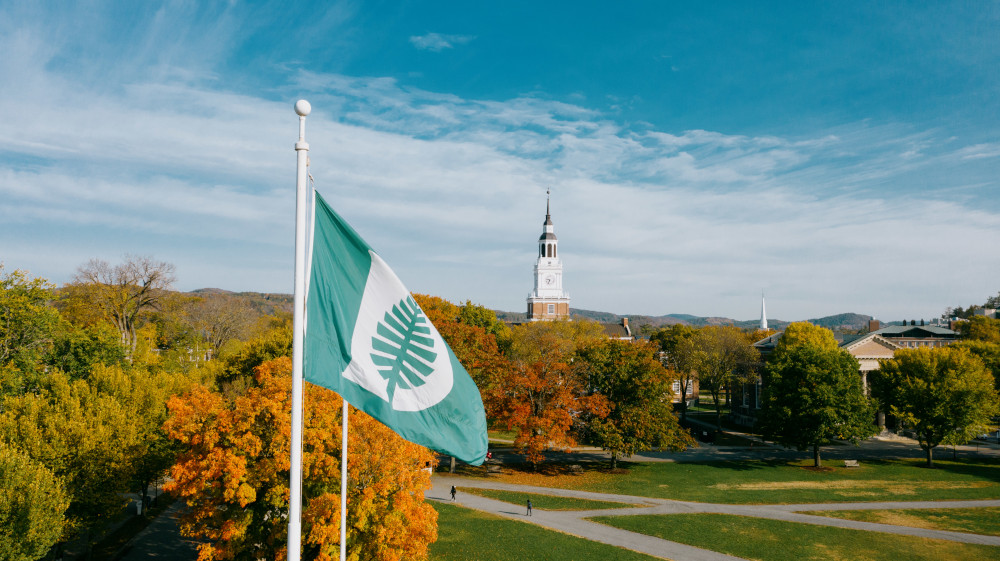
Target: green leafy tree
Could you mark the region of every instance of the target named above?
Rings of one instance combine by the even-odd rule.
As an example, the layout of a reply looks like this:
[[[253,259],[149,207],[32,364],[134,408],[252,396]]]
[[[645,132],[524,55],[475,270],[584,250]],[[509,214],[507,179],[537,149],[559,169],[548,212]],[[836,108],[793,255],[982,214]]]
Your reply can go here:
[[[49,548],[57,542],[62,535],[65,515],[69,500],[59,479],[43,465],[11,447],[0,444],[0,558],[9,561],[33,561],[44,557]]]
[[[972,316],[966,321],[958,322],[957,329],[963,339],[968,340],[1000,344],[1000,320],[983,316]]]
[[[605,396],[609,404],[609,410],[604,418],[595,417],[590,420],[589,426],[592,442],[611,453],[612,469],[617,468],[617,460],[643,450],[660,449],[682,450],[693,443],[688,433],[680,426],[671,406],[672,373],[662,365],[657,356],[658,348],[655,343],[606,340],[579,350],[577,361],[585,371],[591,392]]]
[[[172,453],[163,449],[166,438],[161,426],[166,416],[166,397],[185,388],[184,379],[163,373],[153,374],[140,368],[96,365],[86,379],[73,379],[57,370],[44,378],[37,392],[4,398],[0,415],[0,442],[17,448],[49,469],[63,481],[70,496],[68,531],[75,532],[100,524],[119,512],[125,503],[120,493],[136,490],[140,491],[169,466]]]
[[[985,308],[995,309],[1000,308],[1000,293],[997,294],[988,298],[984,304]]]
[[[118,512],[125,504],[119,493],[127,491],[131,473],[130,452],[139,442],[140,437],[130,419],[130,411],[115,399],[96,390],[85,380],[71,380],[64,374],[56,372],[46,378],[38,393],[6,398],[3,404],[3,412],[0,416],[0,440],[17,447],[48,468],[65,481],[71,500],[67,514],[70,518],[70,527],[80,527]]]
[[[109,366],[126,364],[126,348],[121,344],[119,335],[115,329],[107,323],[101,322],[80,328],[63,321],[53,340],[52,348],[45,358],[45,363],[66,373],[72,378],[85,378],[97,364]]]
[[[694,367],[694,355],[696,348],[689,341],[697,331],[693,328],[683,324],[677,324],[653,331],[650,335],[650,341],[657,343],[662,354],[664,365],[675,372],[680,385],[681,397],[679,405],[682,420],[686,420],[686,416],[688,408],[686,397],[689,392],[693,393],[693,387],[697,380],[697,372]]]
[[[53,332],[58,322],[59,316],[57,311],[47,305],[52,286],[43,279],[30,277],[26,271],[15,270],[7,274],[0,263],[0,366],[12,363],[21,371],[32,370],[36,368],[51,345]]]
[[[463,324],[472,326],[481,327],[495,338],[498,348],[502,352],[506,352],[510,345],[512,335],[510,327],[505,323],[498,319],[495,312],[483,306],[473,304],[467,300],[465,304],[459,307],[458,316],[458,321]]]
[[[921,447],[927,453],[927,466],[933,466],[933,449],[940,444],[964,443],[990,426],[990,420],[998,411],[998,398],[993,378],[980,359],[964,348],[941,347],[933,348],[904,349],[897,352],[892,360],[884,361],[877,375],[879,382],[872,387],[881,401],[889,406],[892,413],[914,430]]]
[[[812,448],[815,467],[821,466],[820,447],[831,443],[834,439],[847,440],[856,444],[862,439],[874,435],[876,431],[873,421],[874,411],[862,388],[858,362],[847,352],[837,348],[830,348],[826,337],[807,336],[795,339],[791,344],[779,345],[764,371],[762,411],[758,425],[764,437],[801,451]]]
[[[713,398],[716,414],[716,429],[721,431],[722,404],[721,399],[723,392],[735,385],[754,379],[755,373],[754,369],[759,361],[759,352],[754,348],[746,333],[733,326],[708,326],[699,330],[692,336],[682,342],[681,348],[686,355],[690,357],[690,365],[697,373],[701,391],[708,391]]]
[[[977,340],[962,340],[949,346],[952,348],[961,349],[966,349],[972,354],[980,359],[992,375],[994,380],[995,388],[1000,392],[1000,343]]]
[[[800,346],[804,344],[811,344],[827,350],[833,349],[837,349],[839,346],[831,330],[806,322],[795,322],[788,325],[776,345],[775,352],[779,353],[784,349],[791,347]]]
[[[254,368],[270,360],[281,357],[290,357],[292,353],[293,336],[291,322],[285,322],[273,327],[249,341],[238,350],[222,359],[220,364],[216,366],[219,370],[217,377],[217,382],[225,391],[239,393],[252,382]]]

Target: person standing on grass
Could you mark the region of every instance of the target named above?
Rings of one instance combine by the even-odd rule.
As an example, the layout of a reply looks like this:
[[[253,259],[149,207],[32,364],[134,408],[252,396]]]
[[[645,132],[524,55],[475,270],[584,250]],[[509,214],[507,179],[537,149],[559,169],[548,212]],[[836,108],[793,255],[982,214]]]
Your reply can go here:
[[[527,509],[526,516],[532,516],[532,503],[530,499],[528,499],[527,502]]]
[[[457,490],[455,486],[451,486],[450,494],[451,494],[452,501],[454,501],[456,500],[456,496]]]

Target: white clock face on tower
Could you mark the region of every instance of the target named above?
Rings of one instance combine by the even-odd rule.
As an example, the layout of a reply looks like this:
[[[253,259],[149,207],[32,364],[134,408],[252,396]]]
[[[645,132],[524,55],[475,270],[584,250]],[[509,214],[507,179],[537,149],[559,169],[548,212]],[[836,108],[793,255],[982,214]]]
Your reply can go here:
[[[555,276],[551,274],[549,274],[544,277],[544,284],[547,286],[551,286],[554,284],[555,280]]]

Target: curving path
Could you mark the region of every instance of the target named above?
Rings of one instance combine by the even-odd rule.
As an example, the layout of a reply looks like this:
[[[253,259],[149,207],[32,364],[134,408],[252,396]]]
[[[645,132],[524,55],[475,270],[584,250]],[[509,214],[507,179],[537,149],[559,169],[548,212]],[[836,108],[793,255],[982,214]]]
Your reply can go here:
[[[1000,500],[837,503],[787,505],[738,505],[702,503],[512,484],[449,476],[435,475],[432,479],[433,488],[426,495],[428,499],[450,502],[450,488],[453,484],[458,490],[457,504],[508,518],[528,522],[588,539],[675,561],[717,561],[740,559],[732,556],[600,524],[585,519],[589,517],[695,513],[728,514],[913,536],[985,545],[1000,546],[1000,537],[872,523],[802,514],[795,511],[886,509],[1000,507]],[[627,503],[638,506],[625,508],[575,511],[547,511],[536,509],[533,517],[526,517],[523,509],[515,505],[462,492],[462,487],[493,489]]]

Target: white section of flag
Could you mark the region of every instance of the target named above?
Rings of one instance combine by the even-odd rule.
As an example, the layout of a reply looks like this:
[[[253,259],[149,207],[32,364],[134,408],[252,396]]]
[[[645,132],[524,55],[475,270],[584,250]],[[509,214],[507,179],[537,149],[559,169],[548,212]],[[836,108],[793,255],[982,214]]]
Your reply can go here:
[[[352,338],[352,360],[342,375],[388,403],[388,380],[381,376],[371,357],[373,352],[372,339],[376,335],[378,324],[383,321],[385,314],[401,301],[410,297],[409,293],[385,262],[375,252],[370,252],[371,264]],[[435,359],[430,365],[433,369],[423,385],[412,388],[397,387],[393,395],[392,408],[398,411],[421,411],[439,403],[451,392],[454,380],[453,368],[447,347],[436,328],[428,321],[426,325],[430,328],[430,336],[434,342]]]

